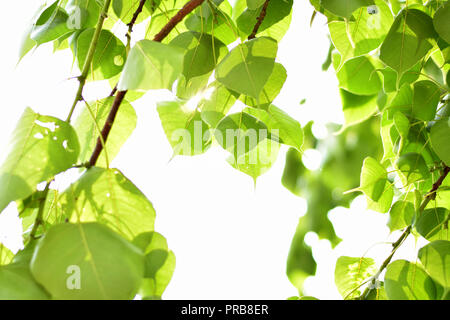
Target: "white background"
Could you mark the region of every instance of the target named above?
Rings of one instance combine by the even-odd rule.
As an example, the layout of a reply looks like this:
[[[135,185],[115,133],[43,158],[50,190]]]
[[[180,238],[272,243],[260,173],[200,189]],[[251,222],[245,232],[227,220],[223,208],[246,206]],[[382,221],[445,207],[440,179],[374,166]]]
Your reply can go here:
[[[111,165],[119,169],[143,191],[152,202],[157,212],[156,230],[164,235],[177,258],[176,272],[165,294],[165,299],[283,299],[298,294],[285,275],[285,267],[288,251],[300,216],[306,212],[305,201],[291,193],[280,184],[286,149],[282,149],[277,162],[268,173],[259,178],[256,189],[251,178],[235,170],[225,162],[225,152],[215,147],[204,155],[191,158],[180,157],[170,161],[172,151],[162,129],[154,101],[171,96],[168,92],[149,92],[134,105],[138,115],[138,127]],[[3,2],[0,23],[1,40],[0,63],[0,158],[4,157],[10,134],[25,107],[29,106],[37,112],[66,119],[77,88],[77,81],[69,78],[80,74],[76,67],[72,68],[72,55],[69,49],[53,54],[51,45],[44,45],[25,57],[16,68],[17,54],[21,37],[39,2],[31,0],[18,0]],[[333,72],[321,72],[321,66],[326,57],[329,44],[324,20],[318,16],[311,29],[309,25],[312,9],[307,1],[295,1],[292,22],[289,32],[280,44],[278,58],[288,71],[288,79],[275,104],[304,124],[313,119],[320,123],[332,121],[340,123],[343,119],[336,80]],[[350,210],[339,208],[330,213],[338,234],[344,240],[333,252],[327,240],[318,241],[316,234],[308,234],[307,241],[313,246],[315,256],[319,263],[318,276],[306,280],[306,293],[325,299],[340,299],[334,284],[333,275],[336,257],[340,255],[360,256],[366,253],[380,262],[386,257],[391,247],[385,244],[373,245],[387,240],[389,232],[385,225],[387,216],[365,211],[365,201],[359,196]],[[0,217],[0,240],[16,251],[21,232],[14,207],[10,206]],[[104,97],[110,90],[106,83],[87,85],[84,96],[88,100]],[[400,251],[397,256],[413,258],[414,244],[410,238],[410,244]],[[137,25],[133,36],[139,40],[145,30],[143,25]],[[123,39],[123,28],[117,28],[117,35]],[[320,159],[313,158],[309,161],[317,165]],[[61,181],[59,187],[63,188],[69,181]],[[298,103],[305,98],[307,104]]]

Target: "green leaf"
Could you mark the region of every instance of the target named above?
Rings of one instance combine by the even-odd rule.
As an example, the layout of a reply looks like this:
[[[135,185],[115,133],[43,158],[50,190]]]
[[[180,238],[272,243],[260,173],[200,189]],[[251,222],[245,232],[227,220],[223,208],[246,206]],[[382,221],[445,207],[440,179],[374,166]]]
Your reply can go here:
[[[13,259],[14,258],[14,254],[7,248],[1,243],[0,244],[0,266],[4,265],[8,265]]]
[[[254,148],[262,141],[270,137],[267,126],[261,121],[246,113],[242,112],[240,113],[236,113],[229,115],[220,121],[214,133],[215,138],[220,145],[234,156],[235,160],[239,159],[242,156],[249,152]]]
[[[90,69],[92,71],[88,77],[92,80],[99,80],[112,78],[120,72],[124,65],[126,57],[126,50],[124,45],[114,34],[107,30],[102,30],[99,38],[92,62],[92,65]],[[95,32],[95,29],[91,28],[83,31],[77,38],[76,55],[79,68],[82,70],[86,60],[91,42]]]
[[[335,283],[338,290],[342,297],[346,299],[349,299],[357,297],[361,294],[361,290],[358,287],[365,281],[376,273],[376,268],[374,260],[370,258],[363,258],[342,256],[337,259],[335,273]]]
[[[133,243],[142,249],[145,254],[145,274],[143,282],[139,291],[144,300],[157,300],[161,299],[163,293],[171,280],[175,267],[175,256],[173,252],[168,249],[167,242],[165,238],[160,234],[155,232],[141,234],[133,240]]]
[[[328,25],[332,42],[342,57],[340,64],[344,63],[349,59],[366,54],[379,47],[386,36],[393,21],[392,13],[388,5],[382,0],[374,0],[379,12],[370,15],[367,8],[360,8],[355,14],[356,18],[348,21],[331,21]]]
[[[19,200],[17,205],[22,221],[23,237],[27,239],[36,220],[41,202],[43,198],[44,191],[38,191],[20,202]],[[62,223],[64,219],[56,207],[58,199],[58,191],[53,189],[49,189],[45,201],[42,211],[42,219],[44,222],[40,228],[36,232],[35,236],[38,237],[44,232],[47,227],[57,223]],[[17,254],[15,258],[16,260]]]
[[[348,127],[362,122],[366,120],[372,116],[377,110],[377,106],[376,102],[377,100],[377,95],[370,96],[366,96],[356,95],[349,92],[341,89],[340,92],[343,109],[344,114],[345,122],[344,126],[340,129],[341,132]]]
[[[400,200],[395,202],[389,212],[389,218],[387,224],[391,232],[405,228],[411,224],[415,214],[415,210],[414,206],[411,202],[407,201]]]
[[[58,6],[59,1],[55,1],[52,5],[45,9],[35,23],[31,31],[30,38],[35,41],[37,45],[52,41],[62,36],[70,31],[67,26],[67,22],[68,16],[66,12]]]
[[[97,143],[99,135],[99,131],[104,126],[115,97],[109,97],[92,103],[88,103],[75,121],[73,126],[77,132],[81,146],[79,158],[79,163],[84,163],[88,161]],[[137,118],[135,110],[127,101],[123,101],[117,114],[113,126],[106,142],[106,153],[110,163],[119,152],[122,146],[131,135],[136,126]],[[105,152],[103,151],[98,160],[97,166],[107,166]],[[98,128],[97,127],[88,108],[93,112]]]
[[[216,81],[209,86],[207,90],[213,90],[210,97],[201,100],[199,104],[199,108],[201,109],[201,117],[207,124],[213,128],[215,128],[219,122],[223,119],[234,104],[239,96],[239,94],[229,90],[223,85]]]
[[[302,151],[303,137],[302,129],[300,123],[291,117],[286,113],[273,105],[269,105],[271,106],[266,110],[250,108],[246,108],[245,112],[257,118],[267,125],[271,138],[279,142],[296,148],[298,151]]]
[[[440,284],[445,287],[450,287],[450,241],[438,240],[430,243],[419,250],[418,256],[425,269],[430,276],[436,281]]]
[[[183,67],[184,53],[182,49],[149,40],[141,40],[131,49],[118,85],[118,90],[140,90],[163,89],[171,89],[173,83],[183,71]]]
[[[434,120],[438,104],[440,100],[440,96],[441,92],[438,86],[433,82],[429,80],[417,81],[419,82],[414,83],[414,90],[412,108],[413,115],[418,119],[426,121]]]
[[[74,183],[66,190],[61,195],[58,201],[58,205],[65,217],[72,222],[98,222],[104,224],[130,241],[138,234],[145,232],[153,231],[155,216],[155,211],[151,203],[140,190],[117,169],[106,169],[94,167],[88,170]]]
[[[432,147],[435,152],[444,163],[450,164],[450,145],[449,141],[450,133],[450,119],[442,119],[444,120],[437,121],[431,128],[430,136],[431,142]]]
[[[69,15],[68,24],[69,28],[74,29],[83,29],[93,27],[97,26],[96,25],[105,0],[68,0],[65,9]]]
[[[450,213],[446,208],[432,208],[424,210],[422,214],[418,217],[415,223],[415,227],[418,233],[426,239],[430,241],[439,240],[450,240],[450,236],[448,228],[449,217]]]
[[[52,295],[53,299],[72,300],[110,299],[115,300],[132,299],[137,292],[144,273],[144,258],[141,250],[119,236],[103,225],[96,223],[82,223],[74,224],[66,223],[53,226],[39,242],[31,263],[31,271],[36,280]]]
[[[154,35],[158,34],[167,23],[178,13],[179,9],[172,9],[168,8],[172,2],[175,5],[180,3],[183,1],[164,1],[163,5],[165,10],[160,14],[158,9],[158,14],[154,14],[150,20],[146,33],[148,35]],[[180,33],[188,30],[185,23],[181,22],[176,25],[176,27],[163,39],[162,43],[168,43],[176,37]],[[195,31],[201,32],[201,30],[197,30]]]
[[[189,100],[195,97],[195,99],[202,95],[204,91],[208,86],[209,80],[211,76],[211,72],[197,77],[191,78],[190,80],[186,80],[186,76],[182,75],[177,79],[176,86],[176,95],[179,99],[184,100]]]
[[[57,174],[66,170],[76,164],[79,152],[79,143],[75,131],[69,124],[54,117],[40,115],[27,108],[20,119],[13,134],[9,153],[4,162],[0,168],[0,212],[12,201],[22,199],[29,196],[34,192],[37,185],[42,182],[51,179]]]
[[[181,101],[167,101],[158,103],[157,110],[165,133],[174,151],[174,156],[181,155],[192,156],[202,154],[207,151],[211,144],[211,140],[212,136],[206,123],[202,119],[200,110],[189,111]]]
[[[360,186],[358,189],[365,194],[368,202],[368,207],[379,212],[384,213],[388,211],[391,206],[393,198],[393,190],[391,185],[387,178],[387,170],[379,164],[376,160],[368,156],[364,161],[361,173]]]
[[[417,80],[420,74],[423,65],[419,62],[407,71],[402,75],[398,84],[398,89],[397,86],[397,80],[398,76],[396,71],[389,67],[383,68],[385,69],[380,70],[383,75],[383,88],[385,93],[395,92],[405,84],[410,84]]]
[[[238,156],[237,158],[231,156],[227,158],[227,162],[236,169],[248,175],[253,178],[255,185],[258,177],[265,173],[270,169],[277,159],[280,146],[278,143],[270,139],[266,139],[259,142],[256,146],[246,153]]]
[[[288,257],[287,259],[286,272],[290,282],[297,288],[299,292],[303,290],[303,284],[306,278],[315,274],[316,273],[317,265],[314,259],[311,247],[306,244],[304,240],[306,233],[304,227],[307,217],[301,217],[299,222],[290,247]],[[297,152],[294,148],[293,151]]]
[[[112,0],[112,8],[116,16],[127,25],[132,19],[134,14],[137,10],[140,4],[140,1],[132,0]],[[147,0],[145,3],[141,13],[137,16],[136,23],[139,23],[147,19],[150,15],[154,13],[157,8],[159,7],[161,0]]]
[[[406,178],[406,184],[408,184],[428,179],[430,176],[430,172],[426,163],[422,155],[415,153],[409,152],[411,153],[406,153],[400,156],[396,163],[397,167]]]
[[[370,6],[375,4],[373,0],[321,0],[320,3],[325,9],[336,15],[349,19],[352,15],[354,11],[362,7]]]
[[[170,42],[171,45],[185,50],[183,74],[188,82],[192,77],[195,77],[208,74],[214,70],[218,61],[228,53],[226,46],[220,41],[207,34],[203,34],[190,31],[182,33]]]
[[[436,31],[442,39],[443,39],[448,43],[450,43],[450,3],[446,2],[445,2],[443,6],[439,8],[439,10],[435,13],[433,21],[433,24]]]
[[[254,10],[257,9],[264,4],[266,0],[247,0],[247,5],[250,10]]]
[[[371,290],[370,290],[369,294],[364,298],[367,300],[388,300],[386,293],[384,282],[380,281],[378,283],[377,281],[377,286]]]
[[[382,114],[381,125],[381,139],[382,141],[384,154],[383,155],[382,161],[396,157],[397,154],[394,150],[394,146],[397,141],[399,137],[399,134],[395,126],[394,120],[388,116],[390,112],[386,111]]]
[[[15,263],[0,267],[0,287],[2,288],[0,291],[0,300],[48,300],[50,297],[46,292],[34,279],[29,269],[28,264],[18,263]]]
[[[384,282],[387,295],[390,300],[433,300],[438,298],[436,294],[436,286],[431,278],[421,267],[416,264],[411,263],[405,260],[396,260],[388,265],[385,276],[385,280]]]
[[[380,49],[380,59],[390,67],[397,71],[398,75],[401,76],[427,54],[429,50],[433,47],[429,40],[436,36],[433,26],[432,19],[425,13],[416,9],[404,9],[399,14],[395,20],[387,36]]]
[[[399,111],[404,113],[407,114],[411,113],[413,101],[413,91],[410,85],[408,84],[404,84],[400,89],[392,98],[388,100],[386,109],[390,109],[391,112]]]
[[[362,56],[347,61],[336,74],[339,82],[340,87],[356,95],[372,95],[377,94],[381,90],[382,84],[379,75],[375,71],[375,67],[372,59],[367,56]]]
[[[229,53],[219,64],[216,69],[216,79],[223,84],[229,89],[258,99],[273,70],[278,47],[276,41],[270,38],[262,37],[240,44]]]
[[[207,18],[196,15],[192,15],[188,16],[185,20],[185,25],[189,30],[198,32],[205,33],[212,35],[219,40],[225,44],[228,45],[234,42],[237,38],[238,31],[236,26],[234,22],[228,15],[228,14],[217,8],[215,15],[212,15]]]
[[[265,17],[260,26],[257,33],[257,37],[268,36],[273,38],[279,41],[284,36],[289,26],[291,18],[291,13],[293,4],[293,0],[284,0],[280,1],[270,1],[267,8]],[[236,23],[240,31],[242,32],[241,37],[243,39],[248,37],[252,32],[262,9],[262,6],[255,9],[248,8],[237,18]]]
[[[247,105],[252,107],[256,107],[267,110],[271,104],[279,94],[285,82],[287,77],[287,73],[285,69],[282,64],[275,63],[273,70],[259,97],[259,102],[253,98],[248,96],[241,96],[239,99]]]
[[[393,117],[394,123],[396,128],[402,139],[407,139],[409,133],[410,127],[410,123],[407,117],[401,112],[396,112]]]

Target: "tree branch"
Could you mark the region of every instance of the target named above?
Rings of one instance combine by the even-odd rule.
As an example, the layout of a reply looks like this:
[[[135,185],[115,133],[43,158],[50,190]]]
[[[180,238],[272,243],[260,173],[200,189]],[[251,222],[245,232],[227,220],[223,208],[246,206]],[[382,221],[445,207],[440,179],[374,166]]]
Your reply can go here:
[[[389,264],[398,248],[402,245],[404,241],[411,233],[412,229],[412,225],[409,225],[402,234],[397,241],[392,244],[393,248],[390,254],[387,258],[383,263],[375,275],[372,279],[371,284],[375,285],[378,278],[382,272]],[[445,165],[443,172],[437,181],[433,184],[432,188],[428,193],[422,202],[418,210],[418,214],[421,214],[423,212],[430,201],[436,199],[436,193],[439,188],[443,182],[450,172],[450,167]],[[367,298],[369,294],[373,289],[369,285],[358,299],[363,300]]]
[[[117,93],[106,122],[102,130],[102,137],[97,139],[97,143],[89,162],[89,166],[95,166],[102,151],[104,146],[103,142],[106,143],[108,137],[111,130],[120,106],[123,101],[127,91],[118,91],[117,89],[113,89],[113,93],[117,91]],[[190,13],[204,2],[206,0],[192,0],[185,4],[183,8],[173,17],[169,21],[154,38],[153,41],[160,42],[173,30],[176,25],[180,22]]]
[[[161,30],[154,38],[153,40],[157,42],[161,42],[173,29],[176,25],[180,22],[190,13],[204,2],[206,0],[191,0],[173,17],[170,20]]]
[[[133,30],[133,28],[136,22],[138,17],[142,11],[144,6],[146,2],[146,0],[140,0],[140,3],[136,11],[135,11],[131,20],[127,25],[128,27],[128,31],[126,35],[127,39],[127,53],[129,49],[131,41],[131,34]]]
[[[270,0],[266,0],[263,6],[259,16],[257,17],[257,21],[251,34],[249,35],[248,40],[252,40],[252,39],[256,38],[256,34],[257,34],[259,29],[261,25],[262,24],[267,12],[267,8],[269,4]]]
[[[76,106],[83,98],[82,94],[93,59],[100,36],[104,22],[107,16],[108,11],[112,0],[106,0],[99,17],[98,20],[94,35],[91,41],[88,51],[86,59],[84,63],[81,75],[78,77],[79,85],[74,102],[73,103],[66,121],[70,122],[72,116]]]

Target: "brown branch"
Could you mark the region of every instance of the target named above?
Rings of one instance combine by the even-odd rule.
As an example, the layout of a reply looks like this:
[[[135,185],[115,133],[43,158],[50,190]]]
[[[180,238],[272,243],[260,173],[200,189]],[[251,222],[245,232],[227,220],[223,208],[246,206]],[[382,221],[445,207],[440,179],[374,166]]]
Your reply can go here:
[[[373,285],[376,283],[377,279],[382,272],[389,264],[398,248],[402,245],[405,240],[411,233],[412,229],[412,225],[409,225],[402,234],[397,241],[395,241],[392,245],[393,248],[390,254],[380,267],[378,271],[373,278],[371,282]],[[431,190],[427,194],[418,210],[418,214],[423,212],[430,201],[435,199],[437,190],[439,189],[443,182],[450,172],[450,167],[444,164],[444,169],[441,175],[437,181],[433,185]],[[372,289],[369,285],[361,295],[359,299],[363,300],[367,298]]]
[[[259,29],[261,25],[262,24],[267,12],[267,8],[269,4],[270,0],[266,0],[263,6],[259,16],[257,17],[257,21],[251,34],[249,35],[248,40],[252,40],[252,39],[256,38],[256,34],[257,34]]]
[[[186,17],[186,15],[190,13],[204,2],[206,0],[191,0],[173,17],[170,20],[161,30],[154,38],[153,40],[157,42],[161,42],[173,29],[174,27]]]
[[[131,20],[127,25],[128,27],[128,31],[126,35],[127,39],[127,46],[128,48],[131,41],[131,34],[133,30],[133,28],[136,22],[138,17],[142,12],[144,6],[146,2],[146,0],[140,0],[140,3],[136,11],[135,11]]]
[[[128,90],[118,92],[115,86],[112,92],[111,96],[117,91],[117,93],[107,119],[101,132],[101,137],[97,138],[97,143],[89,162],[89,166],[95,166],[106,142],[113,125],[120,106]],[[206,0],[191,0],[168,22],[154,38],[153,41],[160,42],[173,30],[176,25],[180,22],[190,13],[204,2]],[[132,22],[135,22],[138,14],[134,13]],[[132,28],[134,24],[130,23],[128,26]],[[146,1],[141,1],[141,6]]]

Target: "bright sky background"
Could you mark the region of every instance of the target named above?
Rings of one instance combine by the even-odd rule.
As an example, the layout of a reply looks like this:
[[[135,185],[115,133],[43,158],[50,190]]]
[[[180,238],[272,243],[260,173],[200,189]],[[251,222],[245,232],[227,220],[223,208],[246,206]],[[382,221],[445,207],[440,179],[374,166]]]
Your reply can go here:
[[[305,201],[291,193],[280,184],[287,149],[283,148],[274,167],[259,179],[255,191],[252,179],[227,165],[225,152],[217,147],[198,157],[179,157],[169,162],[172,150],[165,136],[156,110],[155,101],[172,97],[168,92],[148,92],[144,98],[133,104],[138,116],[138,126],[111,165],[119,169],[144,192],[152,202],[157,212],[156,230],[165,236],[177,259],[177,267],[172,281],[164,295],[164,299],[285,299],[298,293],[285,276],[285,266],[289,248],[299,217],[307,211]],[[34,0],[16,0],[3,3],[3,14],[0,24],[2,49],[0,56],[0,92],[1,96],[0,127],[0,158],[4,158],[10,135],[25,107],[29,106],[36,112],[65,119],[75,95],[78,83],[69,77],[77,76],[79,71],[72,67],[72,53],[68,50],[52,54],[52,45],[44,45],[29,55],[16,67],[20,39],[39,2]],[[322,72],[321,68],[329,46],[325,21],[318,16],[311,29],[309,25],[312,9],[308,1],[295,1],[291,28],[279,46],[278,60],[288,70],[288,79],[275,104],[304,124],[313,119],[320,123],[343,121],[336,78],[332,72]],[[395,239],[399,234],[389,235],[385,215],[365,211],[365,200],[358,196],[350,210],[339,208],[330,213],[338,235],[344,240],[333,252],[328,241],[318,240],[316,234],[308,234],[307,241],[313,247],[315,257],[319,264],[317,276],[306,281],[306,293],[324,299],[340,299],[334,284],[334,264],[339,255],[361,256],[374,244]],[[17,238],[21,232],[15,208],[11,206],[0,215],[0,240],[12,248],[17,247]],[[88,100],[104,97],[111,91],[106,83],[87,85],[84,96]],[[366,253],[380,263],[387,257],[391,246],[379,244]],[[414,259],[414,241],[410,237],[408,245],[402,246],[396,256]],[[138,40],[142,37],[145,25],[137,25],[133,36]],[[68,179],[59,179],[55,185],[64,188]],[[306,105],[298,103],[306,97]],[[124,38],[123,29],[117,36]]]

